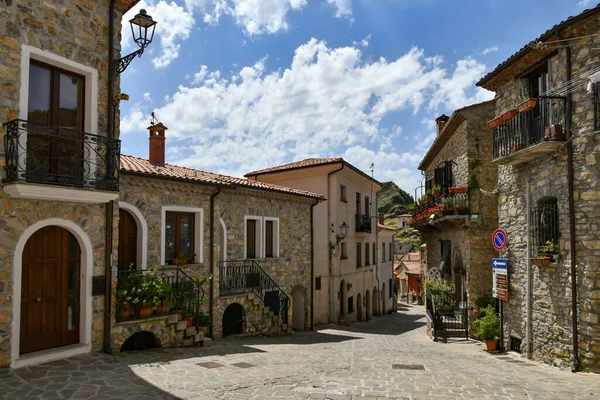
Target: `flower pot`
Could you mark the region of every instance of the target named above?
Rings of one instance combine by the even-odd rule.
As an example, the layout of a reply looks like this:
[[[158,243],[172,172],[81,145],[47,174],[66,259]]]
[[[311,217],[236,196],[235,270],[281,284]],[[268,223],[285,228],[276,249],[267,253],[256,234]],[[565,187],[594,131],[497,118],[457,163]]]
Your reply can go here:
[[[200,333],[206,334],[208,330],[208,327],[198,327],[197,329],[199,334]]]
[[[501,119],[499,118],[495,118],[487,122],[489,128],[492,129],[497,127],[501,125],[502,123]]]
[[[192,325],[193,320],[193,316],[190,316],[185,318],[187,327],[191,327]]]
[[[456,193],[454,194],[461,193],[465,193],[467,192],[467,188],[465,187],[453,187],[449,188],[449,193]]]
[[[427,197],[427,202],[429,202],[433,201],[433,197],[434,196],[430,195],[428,196]]]
[[[139,317],[149,317],[152,313],[153,312],[152,307],[148,306],[141,306],[138,312]]]
[[[508,121],[516,117],[517,113],[517,110],[515,109],[511,109],[513,110],[510,110],[501,115],[500,118],[501,119],[503,123]]]
[[[167,313],[168,310],[168,306],[166,305],[161,305],[157,306],[155,311],[157,315],[158,314],[162,314]]]
[[[545,140],[548,141],[563,141],[562,126],[558,124],[553,124],[553,125],[545,127]]]
[[[118,313],[118,318],[120,322],[129,318],[131,314],[131,307],[128,303],[127,305],[122,305]]]
[[[436,199],[437,198],[441,196],[441,192],[439,191],[437,191],[433,193],[433,195]]]
[[[462,206],[460,207],[456,207],[455,212],[456,210],[457,214],[462,215],[466,212],[466,207],[462,207]]]
[[[550,264],[551,259],[548,257],[540,257],[536,258],[531,258],[532,263],[537,266],[549,266]]]
[[[485,340],[487,351],[496,351],[497,349],[498,341],[494,340]]]
[[[537,98],[529,98],[522,103],[518,105],[518,111],[520,112],[524,112],[528,111],[532,109],[536,106],[537,102]]]

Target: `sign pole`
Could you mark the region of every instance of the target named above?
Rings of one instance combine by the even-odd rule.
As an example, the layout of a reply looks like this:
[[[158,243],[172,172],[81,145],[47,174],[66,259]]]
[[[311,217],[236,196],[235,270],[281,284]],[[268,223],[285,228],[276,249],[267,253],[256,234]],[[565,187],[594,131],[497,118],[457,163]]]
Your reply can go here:
[[[503,325],[503,300],[501,299],[499,299],[500,305],[500,331],[501,335],[500,340],[500,352],[503,353],[505,348],[504,344]]]

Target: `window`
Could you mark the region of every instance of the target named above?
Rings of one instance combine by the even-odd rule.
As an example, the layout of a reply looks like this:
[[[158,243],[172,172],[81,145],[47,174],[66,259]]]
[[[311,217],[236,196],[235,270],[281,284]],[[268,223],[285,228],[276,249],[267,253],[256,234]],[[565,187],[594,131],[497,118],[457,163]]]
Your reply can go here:
[[[264,241],[265,245],[264,252],[264,258],[275,258],[279,257],[279,219],[270,217],[264,217]]]
[[[319,276],[317,277],[315,277],[315,290],[321,290],[321,277]]]
[[[363,214],[368,215],[370,215],[370,208],[369,197],[367,196],[365,196],[365,213]]]
[[[377,263],[377,254],[376,243],[373,243],[372,248],[373,265],[376,265]]]
[[[594,88],[593,94],[594,114],[594,129],[596,130],[600,130],[600,83],[595,83],[593,88]]]
[[[385,243],[382,243],[382,263],[385,262]]]
[[[341,245],[341,254],[340,259],[344,260],[348,258],[347,251],[347,244],[344,242],[342,242]]]
[[[344,185],[340,185],[340,201],[347,202],[347,193],[346,186]]]
[[[356,195],[356,214],[359,215],[361,214],[361,194],[357,192]]]
[[[558,216],[557,199],[547,197],[538,201],[536,207],[532,210],[532,214],[531,218],[532,222],[532,227],[533,245],[535,250],[539,251],[542,247],[546,246],[547,242],[551,242],[557,246],[559,237],[558,232]]]
[[[392,243],[391,241],[389,244],[389,261],[392,261],[393,258]]]
[[[174,258],[184,258],[195,259],[194,234],[195,236],[194,222],[195,218],[193,213],[177,212],[166,212],[165,237],[165,262],[172,263]]]
[[[347,299],[348,307],[348,313],[350,313],[354,312],[354,309],[353,296],[351,296]]]
[[[362,260],[362,247],[361,243],[357,243],[356,246],[356,266],[357,268],[362,266],[361,262]]]
[[[365,243],[365,264],[366,266],[370,265],[370,255],[369,251],[370,249],[370,245],[369,243]]]
[[[260,245],[261,233],[260,235],[261,217],[245,217],[245,259],[251,259],[260,258]]]
[[[389,298],[392,298],[393,294],[392,278],[391,280],[391,277],[388,281],[389,293]]]

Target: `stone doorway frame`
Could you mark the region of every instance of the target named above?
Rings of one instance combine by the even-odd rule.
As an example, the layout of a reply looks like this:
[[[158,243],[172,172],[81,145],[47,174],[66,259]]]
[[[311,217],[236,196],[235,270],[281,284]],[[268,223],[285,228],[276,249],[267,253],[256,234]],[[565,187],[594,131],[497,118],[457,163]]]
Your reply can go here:
[[[136,222],[137,226],[137,258],[142,270],[146,270],[148,267],[147,261],[148,233],[148,228],[147,223],[143,215],[139,209],[130,203],[119,201],[118,203],[119,209],[125,210],[131,214]],[[137,265],[135,269],[139,269]]]
[[[93,312],[92,303],[93,250],[91,242],[86,232],[74,222],[58,218],[52,218],[39,221],[25,229],[19,238],[15,247],[13,262],[13,290],[11,336],[11,368],[17,368],[39,363],[70,357],[79,354],[90,352],[92,345],[92,316]],[[80,335],[78,344],[47,350],[20,355],[21,286],[22,282],[22,257],[25,246],[30,237],[39,230],[48,226],[57,226],[65,229],[74,235],[78,242],[81,251],[80,288]]]

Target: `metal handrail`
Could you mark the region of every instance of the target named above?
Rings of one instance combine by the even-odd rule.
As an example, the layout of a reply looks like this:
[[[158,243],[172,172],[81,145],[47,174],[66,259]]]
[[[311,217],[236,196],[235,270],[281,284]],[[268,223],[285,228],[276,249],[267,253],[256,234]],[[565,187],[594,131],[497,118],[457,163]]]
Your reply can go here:
[[[265,271],[260,266],[255,260],[235,260],[231,261],[219,261],[219,280],[220,296],[245,293],[253,293],[259,297],[284,323],[287,323],[288,309],[291,304],[289,297]]]

